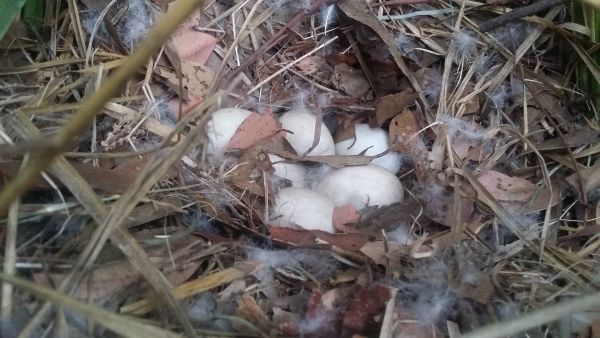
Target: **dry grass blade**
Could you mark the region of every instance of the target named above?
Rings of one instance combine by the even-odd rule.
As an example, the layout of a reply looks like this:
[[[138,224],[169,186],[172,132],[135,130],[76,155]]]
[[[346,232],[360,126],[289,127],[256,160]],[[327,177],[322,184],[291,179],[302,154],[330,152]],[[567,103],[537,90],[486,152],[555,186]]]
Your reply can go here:
[[[103,83],[96,93],[84,101],[83,105],[75,116],[62,128],[60,133],[51,140],[52,149],[40,154],[36,154],[28,166],[15,180],[8,183],[0,194],[0,213],[6,213],[8,206],[25,191],[39,175],[41,171],[48,167],[57,155],[68,147],[76,136],[80,134],[90,123],[95,115],[100,112],[105,103],[120,92],[128,79],[137,72],[140,67],[144,65],[149,57],[161,48],[170,35],[179,25],[202,1],[198,0],[181,0],[160,21],[149,33],[147,37],[121,67]],[[85,46],[80,46],[84,51]]]
[[[0,273],[0,279],[5,282],[25,290],[37,296],[52,302],[65,308],[82,314],[91,321],[103,326],[124,337],[149,338],[147,337],[166,338],[168,337],[177,338],[183,337],[181,335],[156,327],[139,322],[87,304],[73,299],[53,290],[32,283],[21,279]]]
[[[6,234],[6,241],[4,254],[3,269],[4,274],[8,276],[14,276],[16,271],[15,267],[16,257],[17,259],[16,247],[18,227],[19,199],[11,205],[9,212]],[[5,320],[8,319],[11,314],[13,305],[13,290],[12,285],[3,282],[1,287],[2,295],[0,306],[0,317]]]
[[[8,216],[0,219],[0,248],[5,254],[1,318],[0,336],[28,338],[44,329],[59,337],[115,331],[118,336],[316,336],[443,337],[516,335],[583,336],[600,326],[600,306],[575,298],[591,292],[598,278],[600,238],[600,126],[587,112],[597,110],[596,92],[584,85],[599,77],[597,31],[587,24],[600,16],[570,17],[561,5],[485,32],[478,29],[531,9],[519,1],[485,0],[418,1],[304,0],[212,1],[192,10],[199,0],[70,0],[48,3],[37,31],[15,29],[0,44],[6,62],[0,69],[0,143],[0,206]],[[13,275],[54,290],[39,299],[4,280]],[[82,301],[99,324],[73,320]],[[311,121],[287,126],[286,115],[300,112]],[[27,192],[23,174],[34,177],[42,170],[42,177]],[[330,185],[340,173],[371,171]],[[282,201],[287,193],[307,192],[303,201]],[[318,216],[319,220],[296,219],[295,215]],[[308,230],[321,222],[326,230]],[[294,136],[304,138],[298,151]],[[540,0],[539,5],[563,0]]]
[[[458,173],[465,177],[468,181],[475,189],[477,193],[477,197],[491,208],[496,216],[535,253],[539,255],[541,253],[542,258],[554,265],[560,270],[566,273],[569,278],[579,286],[585,286],[586,282],[582,278],[572,271],[573,267],[566,263],[561,259],[551,250],[542,251],[539,245],[532,241],[527,239],[521,230],[523,227],[497,200],[486,190],[473,174],[467,169],[456,170]]]
[[[584,295],[577,298],[541,308],[520,316],[514,319],[483,327],[467,334],[460,336],[460,338],[498,338],[510,336],[571,315],[600,306],[600,293],[594,293],[592,294]]]
[[[50,172],[60,179],[86,209],[95,221],[100,225],[95,231],[83,252],[70,273],[61,283],[58,289],[60,291],[67,291],[83,277],[83,272],[91,266],[99,250],[104,246],[104,242],[100,243],[100,238],[107,233],[105,221],[110,212],[86,182],[79,174],[63,157],[59,157],[50,167]],[[116,231],[110,231],[112,240],[120,247],[131,262],[146,277],[149,282],[173,310],[175,314],[188,332],[193,332],[191,326],[170,291],[170,286],[159,271],[155,269],[143,250],[126,230],[119,226]],[[30,120],[25,117],[19,112],[14,112],[16,117],[14,127],[26,138],[33,136],[38,137],[40,133]],[[21,333],[21,337],[29,337],[33,331],[43,320],[51,308],[51,303],[46,303],[38,311]]]
[[[177,300],[178,299],[185,299],[195,294],[215,288],[229,283],[245,276],[244,272],[234,268],[228,268],[228,269],[211,274],[185,283],[174,288],[173,292]],[[140,316],[148,313],[155,307],[156,303],[155,299],[144,299],[125,305],[120,308],[120,312],[126,314]]]

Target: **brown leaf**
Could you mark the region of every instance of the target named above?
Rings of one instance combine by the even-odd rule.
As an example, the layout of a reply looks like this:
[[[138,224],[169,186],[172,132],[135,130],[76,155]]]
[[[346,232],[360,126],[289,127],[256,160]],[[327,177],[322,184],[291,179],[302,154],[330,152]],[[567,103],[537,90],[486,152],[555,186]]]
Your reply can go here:
[[[571,147],[578,147],[591,144],[595,142],[600,134],[600,132],[589,127],[585,127],[580,129],[579,129],[563,135],[563,138],[559,137],[547,140],[544,142],[536,146],[538,150],[545,150],[562,149],[566,146]]]
[[[374,322],[374,317],[380,314],[384,310],[386,303],[391,298],[391,292],[387,287],[381,286],[373,286],[373,287],[361,289],[357,292],[351,304],[344,315],[343,321],[342,336],[349,337],[355,334],[359,334],[364,333],[369,325]]]
[[[455,201],[453,190],[442,185],[436,180],[430,177],[427,180],[424,184],[424,191],[420,199],[424,208],[425,215],[436,222],[448,226],[452,226],[454,222],[453,211]],[[474,210],[474,206],[472,201],[466,198],[461,196],[462,213],[461,218],[463,220],[468,220]]]
[[[112,169],[96,167],[89,164],[73,162],[71,163],[77,171],[94,190],[98,190],[110,194],[120,194],[126,191],[144,166],[148,158],[134,158]],[[2,162],[0,165],[0,176],[5,176],[9,178],[15,177],[18,172],[20,164],[16,162]],[[39,180],[35,186],[44,189],[49,188],[45,181]],[[177,173],[175,170],[168,172],[167,178]]]
[[[282,139],[283,135],[280,131],[280,126],[278,122],[274,117],[272,112],[269,112],[261,114],[254,112],[244,120],[231,139],[225,147],[226,150],[233,149],[247,149],[260,141],[275,135]]]
[[[489,171],[477,177],[481,183],[499,203],[510,212],[529,213],[547,209],[550,206],[556,205],[562,198],[564,194],[564,185],[558,182],[552,182],[552,196],[547,186],[539,187],[525,179],[508,176],[498,172],[493,171]]]
[[[527,202],[532,196],[536,188],[535,184],[532,183],[525,179],[517,177],[513,177],[494,171],[490,170],[478,176],[479,181],[494,198],[500,202]]]
[[[355,232],[359,232],[369,234],[377,237],[381,236],[381,229],[387,232],[392,231],[400,225],[407,225],[416,220],[424,227],[430,221],[421,215],[420,203],[413,198],[406,198],[404,201],[385,206],[376,207],[372,207],[361,210],[361,218],[359,222],[352,226]]]
[[[182,60],[180,64],[181,66],[181,82],[184,92],[180,94],[180,81],[177,73],[173,70],[168,70],[164,68],[158,68],[158,74],[166,79],[166,84],[172,89],[178,93],[180,98],[169,101],[169,104],[172,110],[179,113],[179,105],[182,105],[183,116],[202,101],[207,90],[212,80],[214,75],[211,69],[201,64],[196,63],[192,61],[188,61]]]
[[[84,280],[76,290],[73,296],[79,299],[84,299],[88,302],[93,303],[100,303],[119,292],[124,290],[138,280],[140,274],[138,270],[132,266],[129,261],[117,261],[104,264],[95,268]],[[168,268],[165,268],[163,272],[172,285],[178,285],[191,277],[202,261],[192,261],[186,262],[184,270],[180,268],[182,264],[176,264],[180,267],[173,269],[171,267],[169,256],[166,252],[167,249],[163,247],[159,249],[154,249],[148,252],[149,255],[154,263],[159,266],[166,261],[169,261]],[[64,278],[65,274],[49,274],[50,280],[46,278],[47,274],[34,274],[34,278],[42,285],[58,285]],[[189,250],[190,245],[183,245],[181,250],[172,253],[174,258],[181,257],[181,251],[185,251]]]
[[[467,101],[463,103],[465,108],[464,114],[472,114],[476,113],[480,111],[480,108],[479,99],[477,95],[475,95]],[[468,83],[465,88],[459,100],[459,101],[465,98],[474,91],[474,87],[475,87],[472,83]]]
[[[579,170],[579,174],[576,172],[567,177],[567,182],[575,189],[581,194],[581,185],[579,179],[579,175],[583,181],[583,188],[587,194],[600,188],[600,163],[595,163],[592,167],[580,168]]]
[[[421,91],[413,73],[409,68],[403,58],[402,53],[394,40],[394,36],[370,10],[367,4],[364,0],[346,0],[337,3],[338,7],[349,17],[362,23],[376,32],[387,46],[387,49],[392,56],[398,67],[411,84],[416,92]]]
[[[323,57],[314,55],[305,58],[295,64],[295,67],[297,67],[303,75],[309,75],[315,73],[322,67],[326,65],[326,61]]]
[[[428,155],[428,151],[422,137],[418,132],[420,130],[418,121],[413,112],[406,110],[392,119],[389,126],[390,150],[406,154],[410,154],[413,158],[415,167],[415,173],[418,181],[422,183],[426,181],[429,174],[426,166]]]
[[[411,88],[398,93],[389,95],[382,97],[377,101],[374,119],[371,124],[380,127],[388,120],[399,114],[411,104],[412,104],[417,96]]]
[[[355,124],[362,122],[362,117],[359,118],[355,115],[337,115],[338,122],[338,126],[335,133],[334,138],[334,142],[337,143],[349,139],[354,138],[355,134]]]
[[[333,214],[333,222],[334,226],[338,227],[343,225],[357,222],[361,217],[357,210],[354,206],[350,205],[346,205],[342,206],[336,207],[335,206]]]
[[[315,246],[317,238],[330,244],[344,249],[346,250],[355,251],[361,248],[365,243],[369,241],[369,235],[355,233],[341,234],[332,234],[317,230],[302,230],[283,227],[271,227],[269,231],[273,239],[298,245],[303,246]]]
[[[424,157],[426,150],[425,145],[421,137],[417,132],[420,130],[418,121],[413,112],[406,110],[395,116],[390,123],[389,129],[390,143],[392,150],[401,152],[402,153],[411,154],[419,159]]]
[[[338,89],[349,95],[367,100],[372,98],[373,94],[369,83],[361,70],[355,69],[343,63],[334,66],[334,72],[331,79],[332,84]]]
[[[180,61],[190,61],[200,65],[204,65],[212,53],[218,41],[219,40],[209,34],[200,31],[195,27],[199,25],[203,13],[199,10],[195,10],[188,18],[185,22],[180,25],[176,31],[172,34],[170,39],[165,48],[166,53],[171,60],[172,64],[176,64]],[[173,4],[172,2],[169,6],[170,8]]]
[[[362,253],[370,259],[376,264],[381,265],[387,265],[389,261],[388,257],[390,257],[391,253],[402,252],[408,253],[409,250],[404,246],[399,244],[399,243],[388,241],[387,245],[388,249],[387,254],[385,248],[385,241],[374,241],[372,242],[368,242],[360,248],[360,252]]]
[[[85,299],[90,303],[97,303],[133,284],[139,278],[140,274],[128,261],[120,261],[112,263],[108,263],[98,267],[91,272],[89,277],[86,277],[76,290],[72,296],[78,299]],[[39,283],[43,285],[57,285],[65,278],[65,274],[52,274],[40,273],[34,275],[34,279]],[[45,277],[50,276],[50,281]]]
[[[249,148],[243,153],[238,162],[238,165],[232,177],[232,183],[238,188],[246,190],[251,193],[260,196],[264,196],[265,194],[263,180],[264,171],[260,169],[270,167],[270,162],[267,155],[263,151],[263,146],[258,144]]]
[[[256,302],[253,297],[249,296],[248,294],[244,294],[238,302],[236,312],[238,316],[245,319],[260,329],[265,332],[269,332],[272,327],[268,318],[266,314],[262,310]]]

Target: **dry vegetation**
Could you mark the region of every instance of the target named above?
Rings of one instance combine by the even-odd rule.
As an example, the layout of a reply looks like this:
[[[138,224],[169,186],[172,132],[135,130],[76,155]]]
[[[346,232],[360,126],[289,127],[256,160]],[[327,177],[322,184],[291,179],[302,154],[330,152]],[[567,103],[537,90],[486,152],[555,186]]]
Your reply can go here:
[[[600,79],[587,27],[571,22],[567,7],[557,0],[519,20],[490,27],[490,21],[511,9],[529,5],[528,1],[412,0],[369,1],[357,0],[220,0],[202,3],[192,0],[48,0],[41,29],[33,30],[17,19],[0,44],[0,157],[3,269],[0,337],[176,337],[185,336],[248,337],[600,337],[599,246],[600,137],[594,95],[577,87],[580,75]],[[369,163],[374,153],[351,156],[304,156],[287,148],[277,121],[280,113],[301,107],[315,112],[339,142],[352,137],[359,122],[382,128],[402,163],[397,176],[404,186],[404,201],[381,207],[335,209],[335,234],[283,225],[273,218],[273,197],[287,182],[274,176],[267,152],[305,166],[310,185],[334,168]],[[223,161],[214,162],[207,153],[205,126],[213,111],[223,107],[241,107],[255,112],[236,133],[234,148]]]

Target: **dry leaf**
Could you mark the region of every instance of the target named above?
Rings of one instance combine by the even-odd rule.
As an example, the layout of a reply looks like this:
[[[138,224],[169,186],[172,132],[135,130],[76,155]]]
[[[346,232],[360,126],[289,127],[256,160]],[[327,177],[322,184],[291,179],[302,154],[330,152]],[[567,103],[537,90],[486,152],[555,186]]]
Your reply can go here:
[[[345,205],[343,206],[335,207],[333,214],[333,223],[336,228],[343,225],[357,222],[361,217],[357,210],[354,206],[350,205]]]
[[[437,182],[437,181],[429,176],[424,184],[424,190],[420,197],[421,202],[424,208],[425,215],[436,222],[448,226],[452,226],[454,222],[453,212],[455,200],[453,191]],[[474,206],[472,201],[466,198],[461,196],[461,201],[462,212],[461,219],[464,221],[468,220],[474,210]]]
[[[428,155],[428,151],[422,138],[419,133],[419,123],[413,112],[406,110],[392,119],[389,126],[390,149],[402,153],[411,155],[414,161],[416,177],[419,182],[425,183],[429,174],[426,166]]]
[[[361,117],[357,117],[357,115],[349,115],[343,114],[345,115],[338,115],[337,118],[338,126],[335,132],[334,138],[334,142],[337,143],[349,139],[354,138],[355,134],[355,125],[362,122],[363,118]]]
[[[351,304],[344,315],[343,321],[342,336],[349,337],[355,334],[365,333],[365,331],[370,325],[374,323],[374,317],[381,314],[384,309],[387,302],[391,296],[390,290],[386,287],[377,285],[369,288],[360,289],[356,294]]]
[[[365,243],[369,241],[369,236],[365,234],[352,233],[346,234],[332,234],[317,230],[301,230],[284,227],[271,227],[269,231],[273,239],[298,245],[303,246],[315,246],[317,238],[330,244],[344,249],[346,250],[355,251],[361,248]]]
[[[421,159],[425,156],[427,151],[424,142],[418,132],[420,130],[418,121],[413,112],[406,110],[395,116],[390,123],[389,130],[390,143],[392,150],[407,154],[411,154],[417,158]]]
[[[184,98],[188,105],[198,104],[203,98],[205,93],[213,78],[213,74],[212,70],[205,66],[191,61],[181,61],[181,73],[182,77],[181,82],[184,92],[178,94]],[[180,83],[177,73],[174,69],[168,69],[164,67],[160,67],[157,72],[161,76],[166,79],[168,86],[179,93]]]
[[[585,127],[580,129],[579,129],[563,135],[563,138],[559,137],[547,140],[541,144],[537,145],[537,150],[547,150],[562,149],[566,146],[571,147],[578,147],[591,144],[595,142],[600,134],[600,132],[589,127]]]
[[[269,319],[256,302],[253,297],[246,294],[241,297],[242,298],[238,301],[238,305],[236,311],[237,316],[245,319],[252,324],[260,329],[264,332],[269,332],[272,327],[270,323]]]
[[[399,114],[413,102],[417,96],[411,88],[398,93],[389,95],[382,97],[377,101],[374,119],[371,124],[380,127],[388,120]]]
[[[338,7],[349,17],[360,22],[369,27],[379,35],[388,48],[389,53],[391,54],[398,67],[417,92],[421,90],[419,85],[416,80],[413,73],[409,68],[403,58],[402,53],[394,40],[394,36],[370,10],[367,4],[364,0],[346,0],[338,3]]]
[[[232,179],[232,183],[239,188],[259,196],[265,196],[263,177],[264,169],[269,168],[271,164],[261,145],[255,145],[245,151],[240,158]]]
[[[187,61],[202,65],[206,63],[216,45],[219,40],[212,36],[196,29],[200,24],[202,14],[200,10],[193,12],[185,22],[181,24],[177,30],[171,35],[171,38],[166,47],[167,54],[171,60],[172,64],[176,64],[180,61]],[[172,2],[169,7],[174,6]]]
[[[243,122],[237,130],[234,135],[225,147],[226,150],[235,149],[247,149],[260,141],[275,135],[282,139],[283,135],[280,131],[280,126],[278,122],[274,117],[272,112],[269,112],[261,114],[254,112],[248,117]]]
[[[91,272],[78,287],[72,296],[78,299],[85,299],[90,303],[97,303],[133,284],[140,277],[140,273],[127,261],[120,261],[112,263],[108,263],[98,267]],[[56,274],[36,273],[33,278],[42,285],[58,285],[64,278],[65,274]],[[46,279],[49,275],[50,280]]]
[[[387,243],[388,250],[386,254],[385,241],[374,241],[372,242],[368,242],[360,248],[360,252],[362,253],[370,259],[376,264],[381,265],[387,265],[389,262],[388,256],[389,257],[394,253],[402,252],[408,255],[408,248],[400,244],[395,242],[389,241]]]
[[[427,225],[430,221],[421,214],[421,207],[418,201],[413,198],[406,198],[404,201],[385,206],[368,208],[361,210],[361,220],[356,224],[352,226],[353,232],[359,232],[369,234],[377,237],[381,237],[381,230],[388,232],[392,231],[400,225],[407,225],[411,224],[416,220],[423,226]]]
[[[579,179],[580,175],[583,181],[583,188],[586,194],[597,190],[600,186],[600,163],[595,163],[592,167],[580,168],[579,170],[579,174],[576,172],[572,174],[566,178],[567,182],[575,189],[577,190],[581,197],[581,185]]]
[[[478,96],[474,96],[467,101],[462,103],[464,106],[464,113],[462,114],[474,114],[480,111],[479,97]],[[474,87],[475,87],[472,83],[468,83],[465,88],[459,100],[459,101],[469,95],[474,91]]]
[[[135,158],[120,165],[113,169],[101,168],[89,164],[73,162],[71,164],[93,189],[110,194],[121,194],[127,190],[147,161],[147,158]],[[15,177],[19,170],[20,164],[16,162],[2,162],[0,165],[0,175],[9,178]],[[36,183],[35,187],[46,189],[49,187],[45,181],[40,180]],[[169,172],[166,178],[171,177],[176,173],[175,169]]]
[[[322,57],[313,55],[305,58],[295,64],[295,66],[299,69],[301,74],[305,75],[309,75],[314,73],[318,71],[322,67],[326,65],[326,60]]]
[[[338,89],[341,90],[347,94],[352,96],[367,100],[371,99],[373,95],[370,85],[361,70],[355,69],[343,63],[334,66],[334,72],[331,79],[332,84]]]
[[[539,187],[525,179],[517,177],[511,177],[495,171],[489,171],[478,176],[478,179],[481,183],[500,204],[510,212],[517,212],[526,214],[546,209],[550,206],[556,205],[561,199],[564,194],[564,185],[557,182],[552,182],[552,195],[548,187]]]
[[[457,155],[460,159],[464,159],[471,155],[471,152],[476,149],[479,149],[479,155],[481,155],[481,147],[482,143],[487,139],[485,138],[470,137],[462,134],[460,130],[453,129],[455,130],[450,130],[451,136],[451,142],[452,148]],[[468,128],[468,133],[471,133],[475,135],[485,135],[486,129],[477,123],[464,121],[465,123],[465,127]],[[478,154],[474,154],[473,158]],[[484,157],[486,154],[483,154]]]
[[[532,183],[525,179],[517,177],[513,177],[494,171],[490,170],[478,176],[479,181],[498,202],[526,202],[530,200],[536,188],[535,184]]]

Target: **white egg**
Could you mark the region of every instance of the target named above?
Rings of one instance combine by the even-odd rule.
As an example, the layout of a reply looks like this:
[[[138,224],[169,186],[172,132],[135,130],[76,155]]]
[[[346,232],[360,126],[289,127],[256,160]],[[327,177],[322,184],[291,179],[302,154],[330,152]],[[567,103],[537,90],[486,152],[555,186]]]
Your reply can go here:
[[[301,109],[289,111],[280,117],[281,127],[286,130],[291,131],[291,133],[286,133],[286,139],[294,149],[298,155],[302,155],[306,151],[312,146],[315,130],[316,120],[316,116],[307,110]],[[319,142],[315,148],[308,155],[335,155],[335,147],[332,135],[324,123],[321,123],[320,135]]]
[[[335,229],[333,225],[333,212],[335,207],[333,202],[325,196],[312,190],[301,188],[290,187],[281,189],[275,197],[274,220],[270,223],[284,226],[297,225],[308,230],[319,230],[334,233]]]
[[[222,162],[225,158],[224,154],[226,146],[234,135],[237,130],[247,117],[251,115],[251,112],[245,109],[237,108],[223,108],[214,112],[206,125],[206,133],[208,138],[208,142],[206,151],[208,156],[211,161]]]
[[[355,166],[342,168],[331,173],[326,176],[315,186],[315,190],[328,197],[333,201],[336,206],[340,206],[350,204],[359,209],[369,206],[383,206],[402,201],[404,197],[403,186],[397,177],[388,171],[376,165],[367,165],[365,166]]]
[[[337,155],[358,155],[365,151],[364,155],[373,156],[383,153],[389,149],[389,138],[387,132],[381,128],[372,128],[367,124],[357,124],[355,127],[355,138],[353,138],[336,143],[335,147]],[[382,167],[394,174],[397,173],[401,165],[401,155],[395,152],[391,152],[381,157],[372,160],[371,163]]]
[[[269,159],[271,162],[274,169],[274,175],[283,178],[288,179],[291,183],[293,187],[303,188],[306,184],[306,170],[304,166],[300,164],[293,163],[279,162],[281,161],[285,161],[285,159],[273,154],[268,154]]]

